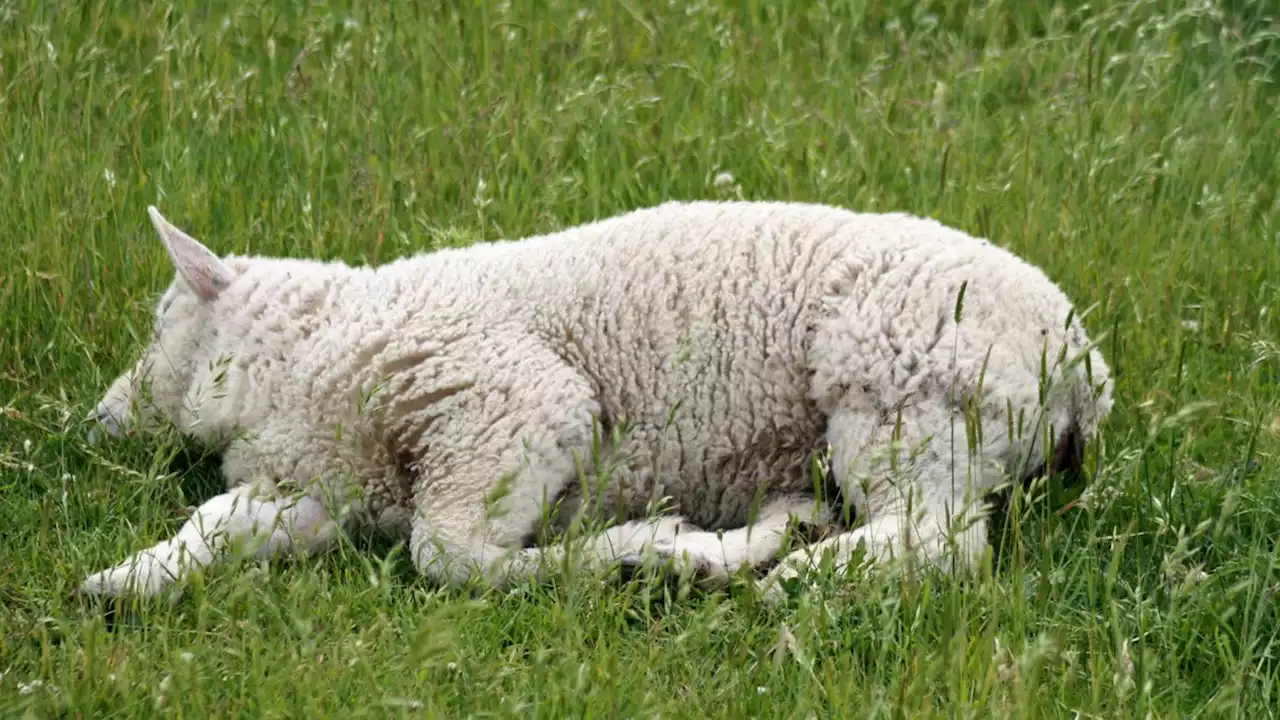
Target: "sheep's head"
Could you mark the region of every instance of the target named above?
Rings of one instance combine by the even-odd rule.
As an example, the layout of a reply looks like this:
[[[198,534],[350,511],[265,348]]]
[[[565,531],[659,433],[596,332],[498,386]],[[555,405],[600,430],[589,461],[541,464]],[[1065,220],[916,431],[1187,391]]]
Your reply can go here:
[[[105,434],[116,437],[159,416],[181,426],[188,424],[188,403],[194,375],[211,361],[211,327],[220,294],[236,279],[236,272],[212,251],[170,223],[153,207],[148,207],[149,216],[175,267],[176,276],[157,305],[151,341],[134,366],[115,380],[93,412],[93,418]],[[90,441],[97,440],[97,432],[90,430]]]

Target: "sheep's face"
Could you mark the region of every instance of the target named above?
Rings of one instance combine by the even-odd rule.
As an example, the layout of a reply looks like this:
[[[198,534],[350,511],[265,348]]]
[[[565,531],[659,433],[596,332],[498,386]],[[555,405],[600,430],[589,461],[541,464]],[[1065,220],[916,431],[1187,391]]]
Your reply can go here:
[[[180,426],[189,425],[189,396],[195,373],[210,361],[209,332],[218,295],[235,279],[234,271],[212,252],[168,222],[152,207],[147,210],[175,266],[176,277],[157,305],[152,339],[134,366],[115,380],[96,407],[93,416],[104,433],[115,437],[162,417]],[[97,431],[91,431],[90,440],[96,439]]]

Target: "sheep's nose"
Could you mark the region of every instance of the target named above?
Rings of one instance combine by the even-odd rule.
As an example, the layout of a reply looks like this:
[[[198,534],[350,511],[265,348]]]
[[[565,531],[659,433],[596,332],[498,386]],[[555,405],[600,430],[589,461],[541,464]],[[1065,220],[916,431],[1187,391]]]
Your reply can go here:
[[[99,426],[90,428],[86,434],[86,441],[92,444],[97,444],[102,438],[99,429],[107,435],[114,438],[121,435],[120,423],[103,402],[99,404],[89,418]]]

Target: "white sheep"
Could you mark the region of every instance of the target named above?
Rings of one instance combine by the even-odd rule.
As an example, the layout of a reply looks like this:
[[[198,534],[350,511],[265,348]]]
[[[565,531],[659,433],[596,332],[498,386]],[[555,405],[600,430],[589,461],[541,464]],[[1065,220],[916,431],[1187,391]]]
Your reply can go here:
[[[851,561],[859,544],[880,561],[911,550],[940,565],[948,547],[959,547],[960,568],[974,562],[986,545],[987,494],[1042,469],[1079,468],[1082,449],[1112,405],[1109,370],[1065,296],[1043,273],[1003,249],[931,220],[900,214],[863,214],[809,203],[671,202],[547,235],[437,251],[373,267],[289,259],[218,256],[148,208],[178,273],[156,310],[155,336],[136,366],[114,382],[94,414],[112,436],[162,420],[221,450],[230,491],[203,503],[175,536],[85,580],[82,593],[154,593],[217,558],[229,541],[258,540],[257,556],[320,550],[346,522],[365,521],[405,538],[417,569],[439,582],[458,584],[477,574],[497,584],[541,576],[543,553],[565,549],[535,541],[545,514],[561,532],[575,516],[616,523],[588,539],[586,559],[632,565],[657,556],[694,570],[705,583],[722,583],[738,568],[762,569],[775,562],[797,520],[837,534],[785,555],[762,581],[768,592],[831,549],[839,566]],[[841,523],[838,502],[851,504],[858,524]],[[814,460],[828,465],[825,484],[815,483]]]

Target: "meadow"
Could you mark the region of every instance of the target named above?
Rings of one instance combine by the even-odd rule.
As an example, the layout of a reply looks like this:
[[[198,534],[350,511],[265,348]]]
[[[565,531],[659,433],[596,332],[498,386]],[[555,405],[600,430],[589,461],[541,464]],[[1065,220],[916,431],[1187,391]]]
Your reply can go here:
[[[1280,21],[1265,1],[944,2],[928,0],[498,2],[49,2],[0,0],[0,716],[9,717],[988,717],[1275,717],[1280,711],[1280,467],[1280,304]],[[84,418],[112,378],[134,361],[172,268],[144,212],[149,203],[216,250],[380,263],[411,253],[539,233],[671,199],[737,198],[818,202],[931,216],[1003,245],[1043,268],[1083,309],[1117,378],[1115,411],[1088,452],[1090,484],[1079,497],[1052,486],[1020,496],[1000,537],[1000,559],[967,583],[933,574],[817,574],[787,605],[766,606],[739,583],[725,592],[586,578],[483,594],[438,589],[418,578],[401,547],[353,535],[322,556],[216,569],[191,582],[179,603],[142,603],[110,623],[102,611],[68,597],[82,578],[173,532],[187,509],[218,491],[217,462],[171,437],[89,446]]]

